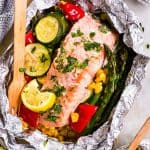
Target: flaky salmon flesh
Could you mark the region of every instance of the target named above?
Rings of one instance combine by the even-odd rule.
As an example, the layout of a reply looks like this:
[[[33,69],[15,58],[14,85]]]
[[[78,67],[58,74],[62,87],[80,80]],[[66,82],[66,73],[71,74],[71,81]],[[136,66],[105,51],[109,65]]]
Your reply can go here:
[[[57,98],[55,106],[59,106],[59,110],[51,109],[44,113],[42,113],[39,119],[39,123],[47,127],[61,127],[68,124],[69,118],[71,113],[74,112],[77,107],[85,98],[89,93],[88,86],[93,80],[97,71],[103,66],[104,62],[106,56],[104,48],[104,44],[108,46],[110,50],[114,51],[113,50],[116,44],[118,37],[118,33],[110,30],[105,25],[101,24],[99,20],[94,19],[91,15],[87,14],[84,17],[74,24],[67,36],[65,38],[58,50],[57,55],[53,61],[50,68],[48,72],[46,81],[43,86],[42,90],[50,90],[56,92]]]

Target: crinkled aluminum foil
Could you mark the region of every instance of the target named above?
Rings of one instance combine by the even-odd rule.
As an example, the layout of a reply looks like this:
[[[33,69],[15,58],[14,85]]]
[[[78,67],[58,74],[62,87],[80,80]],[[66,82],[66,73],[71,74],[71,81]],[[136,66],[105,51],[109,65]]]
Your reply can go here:
[[[141,2],[141,3],[146,5],[150,4],[150,0],[136,0],[140,2]]]
[[[136,96],[141,88],[143,78],[145,77],[145,69],[147,64],[149,60],[146,56],[140,55],[143,54],[141,46],[140,46],[143,40],[143,36],[138,23],[137,19],[131,11],[129,10],[124,2],[120,0],[94,0],[90,2],[86,0],[80,0],[78,1],[87,11],[90,7],[90,11],[95,12],[100,10],[108,13],[108,14],[119,33],[124,33],[124,41],[126,45],[133,48],[136,53],[138,54],[135,58],[130,72],[126,81],[126,86],[122,94],[117,106],[113,111],[111,116],[109,120],[102,126],[91,135],[79,138],[77,143],[67,143],[63,144],[57,141],[56,139],[48,137],[37,130],[29,134],[23,133],[22,128],[21,122],[18,117],[12,115],[8,113],[8,107],[7,88],[11,78],[13,58],[12,44],[5,50],[3,52],[2,56],[0,56],[0,143],[5,147],[10,150],[22,150],[26,149],[30,150],[34,149],[39,150],[97,150],[95,149],[104,150],[108,150],[112,149],[114,140],[116,139],[122,128],[123,124],[123,119],[124,117],[131,107],[133,103]],[[58,0],[35,0],[29,5],[27,12],[27,25],[35,14],[37,10],[37,8],[41,10],[49,7],[55,4]]]

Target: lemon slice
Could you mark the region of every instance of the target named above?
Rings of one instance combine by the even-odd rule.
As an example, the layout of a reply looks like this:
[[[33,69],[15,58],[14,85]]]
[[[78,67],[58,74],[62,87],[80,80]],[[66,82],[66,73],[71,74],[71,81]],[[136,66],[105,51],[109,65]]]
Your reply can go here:
[[[21,98],[24,105],[29,109],[35,112],[42,112],[46,111],[51,108],[54,104],[56,99],[56,95],[54,93],[46,91],[45,92],[41,92],[39,89],[39,85],[36,79],[35,79],[31,81],[23,88],[21,95]]]

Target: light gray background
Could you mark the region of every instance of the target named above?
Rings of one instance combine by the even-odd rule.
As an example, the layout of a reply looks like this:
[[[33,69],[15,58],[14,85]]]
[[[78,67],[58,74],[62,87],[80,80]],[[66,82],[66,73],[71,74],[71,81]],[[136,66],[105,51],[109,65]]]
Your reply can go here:
[[[147,70],[146,77],[143,82],[143,86],[141,91],[139,94],[139,95],[135,101],[134,106],[133,104],[132,108],[127,115],[124,120],[124,126],[122,131],[121,132],[121,133],[116,141],[117,145],[117,147],[119,147],[126,144],[129,144],[136,134],[145,121],[150,115],[150,62],[147,67]],[[125,0],[130,8],[131,8],[139,18],[139,19],[143,25],[144,29],[145,29],[144,34],[145,38],[144,42],[145,52],[146,53],[150,56],[150,47],[148,50],[145,46],[148,42],[150,45],[150,6],[146,6],[142,5],[135,0]],[[145,138],[150,140],[150,130],[145,137]]]

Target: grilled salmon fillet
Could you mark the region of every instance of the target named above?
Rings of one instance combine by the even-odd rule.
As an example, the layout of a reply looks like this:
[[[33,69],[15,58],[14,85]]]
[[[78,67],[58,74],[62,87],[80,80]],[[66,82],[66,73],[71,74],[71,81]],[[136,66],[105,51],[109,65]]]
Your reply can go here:
[[[100,21],[93,18],[87,13],[84,17],[74,24],[67,36],[65,38],[58,50],[57,55],[53,61],[50,68],[48,72],[46,81],[43,86],[43,90],[47,89],[52,91],[56,93],[57,98],[55,106],[51,109],[44,113],[42,113],[39,119],[39,123],[47,127],[61,127],[68,124],[70,114],[75,111],[77,107],[87,96],[89,92],[87,87],[93,80],[97,71],[102,67],[105,59],[105,55],[104,44],[105,44],[112,50],[114,49],[118,36],[116,32],[110,30],[105,26],[100,23]]]

